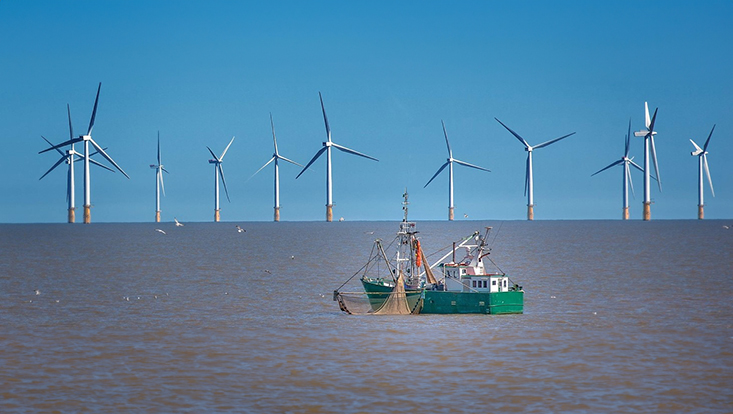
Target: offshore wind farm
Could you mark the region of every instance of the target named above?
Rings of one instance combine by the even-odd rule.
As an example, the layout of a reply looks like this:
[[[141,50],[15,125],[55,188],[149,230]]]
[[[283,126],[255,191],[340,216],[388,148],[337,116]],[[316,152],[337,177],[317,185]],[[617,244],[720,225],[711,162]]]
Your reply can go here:
[[[109,0],[0,1],[3,67],[0,79],[0,134],[6,154],[0,166],[0,412],[10,414],[33,412],[439,412],[624,412],[721,413],[732,407],[733,267],[733,45],[733,1],[539,1],[308,1],[233,2]],[[341,314],[332,293],[350,274],[355,284],[371,247],[392,239],[397,221],[406,220],[409,191],[409,220],[400,227],[420,241],[402,248],[419,251],[422,262],[475,272],[470,260],[488,260],[503,267],[485,279],[510,274],[528,289],[522,315],[382,318]],[[441,250],[465,249],[472,239],[484,253],[445,264]]]
[[[698,219],[695,206],[704,205],[704,219],[733,217],[733,176],[726,161],[733,153],[730,121],[732,88],[725,75],[733,66],[725,39],[726,25],[709,25],[731,7],[714,3],[690,9],[677,3],[658,8],[644,4],[559,6],[537,3],[522,12],[509,4],[495,9],[475,1],[454,8],[442,3],[391,7],[391,14],[377,13],[379,6],[345,6],[326,11],[318,5],[256,5],[246,14],[237,4],[195,14],[192,5],[178,5],[162,30],[159,17],[169,11],[160,5],[146,5],[142,14],[134,1],[128,10],[117,3],[98,5],[82,2],[63,10],[51,3],[39,9],[91,22],[99,36],[81,38],[65,31],[57,21],[17,4],[0,4],[3,33],[30,33],[6,53],[15,64],[7,70],[0,121],[16,155],[0,166],[3,177],[0,223],[46,222],[82,222],[82,205],[90,222],[153,222],[159,196],[161,221],[211,221],[211,165],[201,161],[201,153],[223,136],[238,136],[226,156],[226,201],[215,207],[223,221],[273,221],[275,211],[285,221],[322,221],[330,209],[331,220],[378,220],[394,218],[390,195],[410,191],[415,220],[445,220],[446,203],[456,219],[526,220],[530,212],[535,220],[620,219],[618,174],[591,175],[619,155],[622,129],[631,118],[633,129],[627,156],[644,169],[645,141],[648,147],[648,185],[642,173],[629,182],[629,220],[658,219]],[[694,138],[717,124],[708,160],[710,176],[715,176],[715,196],[699,197],[698,163],[690,162],[690,137],[702,148],[705,137]],[[288,159],[304,162],[321,153],[304,172],[280,162],[274,174],[251,174],[272,158],[273,146],[260,138],[272,134],[266,119],[273,113]],[[424,187],[446,156],[434,126],[443,119],[457,157],[492,173],[456,168],[452,181],[446,172]],[[36,153],[80,136],[69,136],[69,117],[92,109],[94,140],[123,171],[110,162],[88,141],[78,140],[40,155]],[[653,23],[643,34],[618,31],[616,23],[629,13],[653,12],[672,24]],[[523,154],[506,129],[492,118],[498,118],[532,145],[575,130],[575,136]],[[166,170],[164,190],[152,185],[149,164],[157,158],[159,130]],[[650,50],[656,51],[654,70],[627,63]],[[334,146],[310,147],[328,141],[381,161],[375,163],[341,150],[327,160]],[[533,29],[513,37],[511,21],[531,21]],[[311,23],[326,15],[334,25],[310,31]],[[90,103],[89,88],[104,82],[99,98]],[[716,56],[704,68],[693,64],[708,56]],[[49,71],[48,63],[75,71]],[[528,181],[527,160],[531,155],[532,181]],[[75,163],[60,161],[72,150]],[[651,136],[646,132],[658,107]],[[208,25],[217,27],[216,31],[193,30]],[[93,134],[85,123],[81,136]],[[95,161],[116,172],[102,171]],[[80,170],[89,159],[88,174]],[[629,163],[632,176],[639,171]]]

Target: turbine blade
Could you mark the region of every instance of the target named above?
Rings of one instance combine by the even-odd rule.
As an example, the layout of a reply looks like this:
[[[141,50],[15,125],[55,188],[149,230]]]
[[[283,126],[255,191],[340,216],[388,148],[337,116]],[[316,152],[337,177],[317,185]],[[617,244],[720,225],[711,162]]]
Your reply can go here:
[[[646,101],[645,103],[645,125],[648,130],[651,130],[650,125],[651,122],[650,119],[648,107],[648,103]]]
[[[300,177],[315,161],[317,159],[326,151],[327,147],[325,146],[319,150],[310,161],[301,171],[296,177],[296,179]]]
[[[47,143],[53,147],[53,144],[47,139],[42,135],[41,136]],[[65,156],[64,152],[57,148],[55,148],[57,152],[63,156]]]
[[[488,172],[492,172],[490,170],[485,168],[474,165],[469,163],[454,159],[453,161],[457,163],[458,164],[468,167],[474,168],[480,170]]]
[[[163,196],[165,196],[165,191],[163,177],[162,171],[159,167],[157,173],[157,174],[159,178]]]
[[[275,154],[277,155],[278,153],[278,149],[277,144],[273,118],[271,112],[270,114],[271,126],[273,138]]]
[[[656,152],[655,149],[654,139],[653,134],[650,138],[651,149],[651,153],[655,170],[656,175],[659,188],[660,192],[662,191],[661,181],[661,177],[659,173],[659,171]],[[654,122],[654,118],[652,118],[652,126]],[[656,115],[656,110],[654,115],[655,117]]]
[[[450,162],[447,162],[443,164],[431,178],[425,185],[424,188],[426,188],[433,180],[435,178],[448,166]]]
[[[91,158],[89,160],[91,164],[93,164],[105,169],[114,173],[115,171],[103,164],[102,164]],[[83,160],[83,157],[82,158]]]
[[[70,135],[70,139],[73,139],[74,137],[73,133],[72,120],[71,122],[70,107],[68,103],[67,104],[67,109],[69,124]]]
[[[231,202],[230,198],[229,197],[226,182],[224,176],[222,165],[220,162],[218,165],[217,163],[217,167],[219,170],[223,186],[224,186],[225,192],[226,195],[229,202]]]
[[[108,155],[106,153],[94,140],[90,138],[89,141],[98,151],[101,155],[105,158],[114,166],[124,175],[129,179],[130,178],[118,164]]]
[[[524,138],[523,138],[503,123],[497,118],[494,119],[498,122],[518,139],[526,148],[530,148],[530,146]]]
[[[591,177],[596,175],[603,171],[604,171],[614,166],[623,164],[624,162],[623,160],[619,160],[612,163],[598,171],[591,175]]]
[[[625,138],[625,157],[628,157],[630,151],[630,147],[631,127],[631,118],[629,121],[628,132]]]
[[[628,162],[637,169],[643,173],[644,172],[643,168],[639,166],[639,165],[632,161]],[[656,178],[655,177],[651,177],[654,178],[656,181]]]
[[[114,172],[116,171],[112,169],[98,161],[91,158],[89,158],[89,163],[104,168],[105,170]],[[83,155],[82,158],[83,159],[84,159]]]
[[[160,134],[158,130],[157,150],[157,157],[158,165],[159,165],[163,164],[161,162],[160,141]]]
[[[67,158],[66,156],[62,156],[46,173],[42,175],[39,179],[40,180],[43,178],[59,165],[64,162],[65,162]]]
[[[282,156],[278,154],[277,157],[278,158],[287,162],[291,163],[295,165],[303,167],[302,166],[302,165],[294,161]]]
[[[320,90],[319,92],[319,96],[322,109],[327,136],[328,141],[331,142],[331,133],[330,129],[325,110],[325,108]]]
[[[161,166],[161,170],[167,173],[168,174],[170,174],[168,170],[162,167]]]
[[[696,150],[696,151],[693,152],[692,155],[696,155],[700,153],[705,152],[691,139],[689,139],[691,143],[692,143]]]
[[[648,128],[649,130],[648,134],[653,135],[654,130],[654,126],[656,119],[658,108],[655,109],[655,110]],[[648,111],[647,113],[647,118],[648,116]]]
[[[41,151],[39,151],[39,154],[62,147],[73,144],[83,140],[80,138],[76,138],[61,143]]]
[[[631,189],[633,199],[635,199],[635,195],[632,178],[630,172],[630,170],[627,163],[625,166],[625,173]]]
[[[441,121],[444,133],[444,135],[448,151],[449,157],[450,158],[452,158],[452,151],[450,146],[449,143],[445,126],[445,125],[442,119]]]
[[[707,151],[707,149],[709,142],[714,130],[716,125],[714,125],[710,132],[709,136],[706,141],[703,148],[703,152]]]
[[[246,180],[248,181],[252,178],[262,170],[270,164],[270,163],[276,159],[276,156],[274,156],[268,161],[259,169]]]
[[[98,104],[98,100],[101,88],[101,83],[100,81],[98,88],[97,94],[96,95],[95,102],[87,134],[85,135],[91,135],[95,120],[97,109]]]
[[[218,158],[213,152],[210,148],[210,147],[207,146],[206,148],[207,148],[212,156],[215,160],[220,161]]]
[[[379,161],[379,160],[375,158],[356,151],[342,146],[334,143],[332,143],[332,146],[344,152],[370,159],[375,161]]]
[[[223,160],[223,158],[228,150],[229,148],[232,144],[235,138],[234,135],[233,137],[230,141],[230,142],[222,153],[221,155],[218,159],[219,161]]]
[[[715,197],[714,191],[708,164],[707,157],[706,155],[703,155],[704,166],[705,170],[711,190],[713,197]]]
[[[527,194],[529,182],[529,178],[530,164],[529,152],[528,154],[526,164],[525,180],[524,195],[525,197]]]
[[[552,144],[556,142],[566,138],[575,134],[575,132],[568,134],[558,138],[542,143],[533,147],[535,149],[541,148]]]

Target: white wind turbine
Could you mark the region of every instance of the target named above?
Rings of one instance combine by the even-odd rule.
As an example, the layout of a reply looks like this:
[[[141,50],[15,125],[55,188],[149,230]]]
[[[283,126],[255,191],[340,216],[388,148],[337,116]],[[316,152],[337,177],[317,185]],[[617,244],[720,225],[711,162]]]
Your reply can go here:
[[[706,176],[707,176],[713,197],[715,196],[707,160],[707,148],[711,137],[716,126],[714,125],[702,149],[691,139],[690,140],[695,148],[695,151],[691,152],[691,156],[698,156],[698,200],[699,198],[698,207],[698,219],[704,219],[704,196],[703,191],[704,187],[703,182],[703,168]]]
[[[318,151],[310,161],[296,177],[296,179],[299,177],[325,152],[327,153],[326,166],[326,194],[327,198],[326,211],[326,218],[327,222],[331,222],[333,218],[332,209],[333,205],[332,198],[332,177],[331,154],[331,148],[334,147],[344,152],[377,161],[377,159],[370,156],[366,155],[332,142],[331,137],[331,131],[329,126],[321,94],[319,91],[319,96],[321,104],[327,135],[327,141],[323,143],[323,148]]]
[[[101,81],[98,88],[88,130],[86,134],[69,140],[60,144],[58,144],[40,152],[41,153],[62,147],[68,145],[72,145],[77,142],[84,142],[83,156],[84,164],[84,209],[83,222],[86,224],[91,223],[91,209],[90,167],[91,160],[89,150],[90,142],[96,150],[127,178],[130,178],[112,158],[92,139],[91,135],[95,120],[98,103],[99,94],[101,89]]]
[[[227,198],[230,201],[226,184],[222,167],[223,158],[236,137],[233,137],[230,142],[222,153],[218,158],[211,149],[207,146],[210,153],[214,158],[209,160],[209,164],[214,164],[215,178],[215,189],[214,196],[215,208],[215,212],[214,221],[219,223],[220,219],[219,194],[219,179],[221,176],[221,180],[224,187]]]
[[[447,134],[444,122],[441,120],[443,128],[445,140],[448,151],[448,156],[447,160],[437,171],[425,185],[424,188],[428,186],[433,180],[436,177],[447,167],[449,172],[448,194],[449,210],[448,218],[450,221],[454,220],[454,208],[453,185],[453,163],[469,167],[488,172],[490,172],[490,170],[453,158],[452,151],[447,136]]]
[[[162,172],[169,173],[164,167],[161,161],[160,140],[160,135],[158,130],[157,162],[158,163],[150,166],[151,169],[155,169],[156,179],[156,207],[155,222],[160,222],[160,214],[161,210],[160,205],[160,192],[161,188],[164,196],[165,196],[164,184],[163,180],[163,176]]]
[[[533,220],[534,216],[533,211],[534,204],[533,193],[533,172],[532,155],[534,150],[547,146],[575,134],[574,132],[552,140],[533,146],[529,145],[527,141],[496,118],[495,119],[503,126],[525,146],[525,150],[528,152],[526,165],[525,186],[525,195],[528,195],[527,214],[527,220]]]
[[[42,179],[63,162],[69,165],[69,168],[67,174],[67,189],[66,200],[68,204],[68,223],[75,223],[75,182],[74,163],[83,160],[83,155],[75,151],[73,142],[65,154],[60,149],[55,148],[57,152],[62,156],[45,174],[38,179]],[[70,140],[73,140],[73,130],[70,113],[69,105],[67,103],[67,110],[69,122]],[[101,167],[114,172],[114,171],[102,164],[90,158],[90,162]],[[54,146],[49,140],[42,136],[42,137],[49,145]],[[97,153],[96,152],[92,154],[92,156]]]
[[[249,178],[255,177],[254,176],[274,161],[274,222],[280,222],[280,214],[279,177],[279,166],[278,161],[281,160],[303,167],[298,163],[280,155],[278,149],[274,127],[274,124],[271,112],[270,114],[271,124],[274,146],[274,153],[270,160],[266,163]]]
[[[623,182],[622,186],[623,192],[623,205],[622,220],[629,220],[628,199],[628,188],[630,185],[633,196],[634,191],[633,184],[630,172],[630,165],[643,172],[643,169],[634,162],[633,161],[633,157],[629,158],[631,129],[631,120],[630,120],[627,134],[625,137],[625,145],[624,156],[619,160],[612,163],[591,175],[594,176],[599,173],[617,165],[623,166]]]
[[[653,161],[658,184],[660,192],[662,191],[661,182],[661,178],[659,172],[654,142],[654,137],[657,133],[654,128],[658,108],[655,109],[654,114],[650,119],[647,101],[645,104],[645,125],[646,129],[633,133],[638,137],[644,137],[644,190],[643,213],[643,220],[648,222],[651,218],[650,205],[651,205],[650,188],[651,173],[649,163],[650,147],[651,145],[651,154]]]

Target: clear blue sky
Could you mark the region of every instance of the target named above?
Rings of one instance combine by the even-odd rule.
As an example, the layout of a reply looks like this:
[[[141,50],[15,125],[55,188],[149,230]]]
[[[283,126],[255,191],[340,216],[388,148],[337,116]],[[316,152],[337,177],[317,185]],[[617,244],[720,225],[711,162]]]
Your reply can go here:
[[[223,162],[232,203],[222,197],[222,221],[270,221],[273,213],[272,168],[246,181],[273,153],[268,113],[273,114],[281,154],[304,164],[317,152],[326,136],[317,92],[322,91],[334,141],[380,159],[378,163],[339,152],[334,153],[334,216],[352,220],[399,220],[401,195],[406,186],[411,194],[411,216],[418,220],[444,220],[447,216],[447,172],[422,188],[447,157],[440,120],[445,121],[455,158],[491,169],[491,173],[455,166],[455,206],[458,219],[524,219],[527,201],[523,194],[525,152],[521,144],[493,119],[497,117],[534,144],[576,131],[576,135],[535,152],[535,219],[618,219],[621,214],[621,173],[620,167],[591,178],[591,174],[622,156],[624,135],[630,117],[635,131],[642,127],[644,100],[659,110],[656,142],[664,192],[652,188],[652,219],[695,219],[697,210],[697,163],[689,137],[702,144],[714,123],[718,125],[709,147],[709,160],[716,197],[706,188],[706,218],[733,218],[733,26],[733,2],[444,1],[293,2],[185,1],[4,1],[0,2],[0,133],[6,153],[0,166],[0,223],[66,222],[66,171],[62,166],[41,181],[37,179],[57,160],[57,154],[36,154],[45,147],[41,134],[57,143],[67,138],[66,103],[70,104],[76,134],[87,128],[98,82],[103,86],[93,136],[132,178],[96,169],[92,172],[92,222],[144,222],[154,220],[154,170],[157,131],[161,134],[166,194],[162,201],[162,221],[211,221],[213,217],[213,171],[206,146],[220,153],[233,135],[237,137]],[[321,159],[298,179],[299,167],[281,164],[282,220],[325,220],[325,159]],[[642,173],[633,173],[636,197],[630,201],[632,219],[641,219]],[[77,222],[81,222],[82,168],[77,163]],[[642,138],[633,138],[631,153],[642,164]]]

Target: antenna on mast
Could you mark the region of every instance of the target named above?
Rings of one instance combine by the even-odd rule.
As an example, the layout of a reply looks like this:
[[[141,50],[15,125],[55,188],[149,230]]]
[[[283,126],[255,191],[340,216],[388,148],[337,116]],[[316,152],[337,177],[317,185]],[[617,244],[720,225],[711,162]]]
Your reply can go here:
[[[407,222],[408,212],[408,203],[409,205],[408,199],[408,195],[407,188],[405,188],[405,191],[403,195],[404,199],[403,204],[404,217],[403,222]]]

